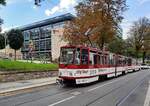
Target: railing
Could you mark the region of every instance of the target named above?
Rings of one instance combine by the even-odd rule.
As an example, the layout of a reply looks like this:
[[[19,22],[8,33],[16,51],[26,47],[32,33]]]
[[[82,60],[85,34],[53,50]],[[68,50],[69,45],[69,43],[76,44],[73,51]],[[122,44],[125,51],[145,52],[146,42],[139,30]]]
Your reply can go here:
[[[0,58],[3,59],[14,59],[15,57],[14,53],[8,53],[10,54],[6,53],[6,55],[4,52],[0,52]],[[20,55],[16,54],[16,59],[22,59],[22,55]]]

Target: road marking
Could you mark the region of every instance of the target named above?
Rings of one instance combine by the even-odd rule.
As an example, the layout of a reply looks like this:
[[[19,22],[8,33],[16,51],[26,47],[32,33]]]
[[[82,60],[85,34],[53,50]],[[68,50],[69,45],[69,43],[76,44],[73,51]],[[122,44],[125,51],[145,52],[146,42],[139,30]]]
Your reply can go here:
[[[117,105],[115,106],[121,106],[122,102],[123,103],[134,91],[145,81],[143,80],[139,82],[136,86],[126,97],[121,100],[121,102],[117,103]],[[144,78],[145,78],[145,77],[144,76]]]
[[[124,79],[124,77],[123,77],[119,79],[117,79],[115,80],[104,84],[96,87],[94,88],[89,89],[88,92],[90,92],[94,90],[105,86],[118,81]]]
[[[150,82],[149,80],[149,85],[147,93],[144,104],[144,106],[150,106]]]
[[[94,90],[105,86],[118,81],[119,80],[121,80],[119,79],[117,80],[115,80],[104,84],[96,87],[88,90],[88,92],[90,92]]]
[[[76,96],[73,96],[69,97],[60,101],[54,103],[47,106],[54,106],[58,104],[66,101],[71,99],[75,97]]]
[[[75,91],[71,93],[69,93],[76,96],[77,95],[81,94],[81,92]]]

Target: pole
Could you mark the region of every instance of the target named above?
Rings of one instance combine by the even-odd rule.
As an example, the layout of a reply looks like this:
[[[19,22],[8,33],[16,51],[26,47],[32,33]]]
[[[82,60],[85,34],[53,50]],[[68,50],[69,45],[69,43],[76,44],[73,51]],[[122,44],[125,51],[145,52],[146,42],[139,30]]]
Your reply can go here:
[[[6,48],[7,42],[6,33],[4,33],[5,43],[5,58],[6,56]]]

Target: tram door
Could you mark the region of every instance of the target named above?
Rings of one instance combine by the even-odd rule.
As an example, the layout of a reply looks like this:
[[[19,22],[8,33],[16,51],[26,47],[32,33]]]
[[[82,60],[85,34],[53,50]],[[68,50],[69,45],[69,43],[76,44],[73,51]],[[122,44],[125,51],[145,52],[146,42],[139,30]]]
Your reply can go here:
[[[88,65],[89,61],[88,63],[89,52],[88,54],[88,49],[81,49],[81,64],[84,65]]]

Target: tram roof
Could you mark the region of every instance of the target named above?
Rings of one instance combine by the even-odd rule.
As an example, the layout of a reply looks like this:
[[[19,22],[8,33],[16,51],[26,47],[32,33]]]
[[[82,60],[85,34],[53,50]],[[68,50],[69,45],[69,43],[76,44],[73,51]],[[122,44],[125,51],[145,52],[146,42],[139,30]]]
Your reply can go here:
[[[107,51],[103,51],[97,48],[87,46],[81,45],[66,45],[61,47],[62,48],[81,48],[90,49],[92,51],[97,51],[101,53],[107,54],[111,54],[110,53],[113,55],[116,55],[116,53],[111,53],[112,52]],[[128,57],[123,55],[117,54],[118,57],[128,58],[132,58],[133,57]]]
[[[95,51],[102,52],[107,54],[111,52],[107,51],[103,51],[97,48],[85,46],[83,45],[65,45],[67,46],[62,46],[62,48],[81,48],[90,49],[91,51]]]

